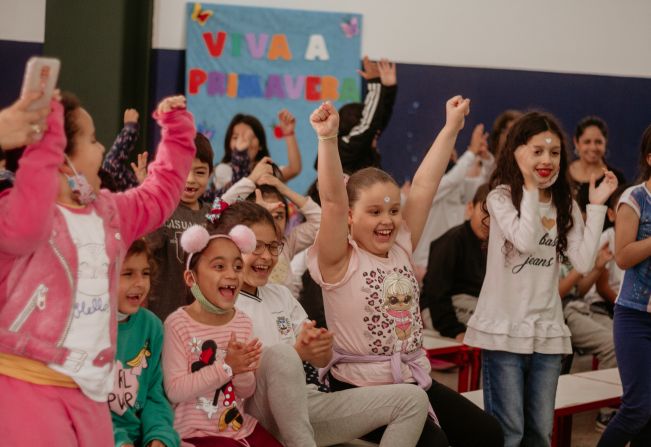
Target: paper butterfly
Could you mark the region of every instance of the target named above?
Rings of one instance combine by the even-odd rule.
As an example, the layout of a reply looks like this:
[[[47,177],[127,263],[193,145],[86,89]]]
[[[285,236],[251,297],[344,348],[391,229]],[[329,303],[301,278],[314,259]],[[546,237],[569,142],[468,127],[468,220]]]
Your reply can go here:
[[[352,17],[348,22],[344,21],[339,25],[347,38],[351,38],[359,34],[359,26],[357,17]]]
[[[197,132],[200,133],[208,139],[210,140],[214,137],[215,133],[215,132],[214,128],[209,125],[209,124],[205,122],[202,122],[197,125]]]
[[[197,22],[203,27],[208,20],[213,14],[213,10],[203,10],[200,3],[195,3],[193,11],[191,17],[191,19]]]

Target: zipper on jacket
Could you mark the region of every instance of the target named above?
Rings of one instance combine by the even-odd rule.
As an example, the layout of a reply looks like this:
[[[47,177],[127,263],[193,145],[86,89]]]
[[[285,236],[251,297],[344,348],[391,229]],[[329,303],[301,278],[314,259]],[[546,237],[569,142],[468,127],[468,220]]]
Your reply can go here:
[[[49,239],[49,243],[53,250],[57,258],[63,267],[70,286],[71,291],[72,295],[72,301],[71,308],[66,325],[64,331],[59,339],[56,344],[57,346],[61,346],[66,337],[69,330],[72,322],[72,318],[76,302],[75,298],[76,294],[72,273],[70,268],[67,262],[55,244],[53,239]]]
[[[28,318],[36,308],[42,311],[45,307],[48,288],[43,284],[39,284],[29,299],[26,305],[9,327],[9,332],[18,332]]]

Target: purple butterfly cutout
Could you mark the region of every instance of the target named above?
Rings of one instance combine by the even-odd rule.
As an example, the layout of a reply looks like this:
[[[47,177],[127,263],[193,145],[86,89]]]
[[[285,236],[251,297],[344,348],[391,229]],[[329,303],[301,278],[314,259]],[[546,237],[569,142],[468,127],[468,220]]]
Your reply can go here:
[[[357,17],[352,17],[349,21],[345,21],[340,24],[341,29],[347,38],[351,38],[359,34],[359,25]]]

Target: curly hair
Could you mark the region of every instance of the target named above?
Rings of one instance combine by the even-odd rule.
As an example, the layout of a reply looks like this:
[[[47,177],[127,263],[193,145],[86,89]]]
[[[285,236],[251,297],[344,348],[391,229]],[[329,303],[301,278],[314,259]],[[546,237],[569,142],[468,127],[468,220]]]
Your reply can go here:
[[[542,112],[534,111],[525,114],[516,121],[509,132],[504,146],[498,156],[496,168],[489,181],[489,186],[491,191],[500,186],[507,186],[510,190],[511,200],[519,215],[524,179],[515,157],[515,152],[519,147],[528,143],[532,137],[548,130],[559,138],[561,143],[559,176],[556,181],[549,189],[551,193],[552,201],[557,213],[556,220],[558,236],[558,242],[556,248],[558,258],[564,260],[567,247],[567,236],[574,224],[572,217],[573,198],[568,173],[567,139],[559,123],[553,115]],[[512,243],[507,240],[504,245],[503,253],[508,256],[513,248]],[[485,202],[483,206],[484,212],[489,213]]]

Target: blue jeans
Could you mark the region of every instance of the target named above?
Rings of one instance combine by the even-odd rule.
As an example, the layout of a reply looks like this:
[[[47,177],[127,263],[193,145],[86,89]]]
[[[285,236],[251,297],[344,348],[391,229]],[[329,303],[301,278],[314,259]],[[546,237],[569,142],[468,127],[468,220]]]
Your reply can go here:
[[[501,351],[482,350],[482,357],[484,406],[486,411],[497,419],[501,425],[505,436],[505,447],[549,447],[551,443],[556,390],[561,369],[562,354],[518,354]]]
[[[624,446],[630,441],[632,447],[651,447],[651,314],[619,305],[615,305],[613,329],[616,356],[623,387],[622,403],[615,417],[610,421],[599,442],[598,447],[611,447]]]

